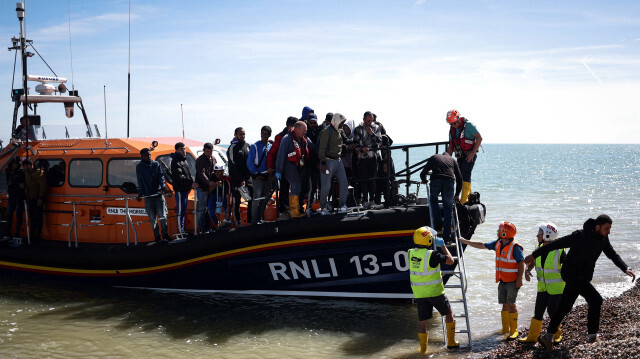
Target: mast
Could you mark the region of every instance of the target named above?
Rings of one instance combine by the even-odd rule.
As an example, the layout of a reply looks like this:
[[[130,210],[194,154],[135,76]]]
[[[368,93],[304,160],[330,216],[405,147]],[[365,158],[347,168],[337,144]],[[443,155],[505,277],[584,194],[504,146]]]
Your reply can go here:
[[[29,129],[30,123],[28,118],[27,83],[27,58],[25,48],[26,50],[26,30],[23,22],[25,15],[25,8],[24,3],[16,3],[16,8],[17,16],[19,20],[20,24],[20,44],[22,67],[22,72],[23,88],[25,100],[23,106],[23,115],[25,119],[26,143],[26,158],[29,159]]]
[[[128,93],[127,114],[127,137],[128,139],[130,135],[129,131],[130,117],[130,82],[131,78],[130,69],[130,51],[131,45],[130,47],[131,29],[131,0],[129,0],[129,40],[128,61]]]

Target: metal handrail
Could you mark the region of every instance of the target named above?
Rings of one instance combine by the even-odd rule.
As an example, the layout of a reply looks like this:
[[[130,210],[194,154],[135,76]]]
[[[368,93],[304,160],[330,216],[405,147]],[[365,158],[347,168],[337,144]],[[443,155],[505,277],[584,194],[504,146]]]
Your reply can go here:
[[[130,150],[126,147],[96,147],[94,148],[48,148],[40,149],[36,150],[36,154],[38,154],[43,151],[63,151],[63,154],[66,154],[67,151],[80,150],[91,151],[91,155],[92,154],[96,151],[101,150],[111,150],[118,149],[125,150],[127,154]]]

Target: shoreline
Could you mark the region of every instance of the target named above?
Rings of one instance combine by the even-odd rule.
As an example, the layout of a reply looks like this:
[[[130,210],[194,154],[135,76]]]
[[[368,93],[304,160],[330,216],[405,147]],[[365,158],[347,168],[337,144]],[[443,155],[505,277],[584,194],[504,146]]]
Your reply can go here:
[[[474,358],[498,359],[507,358],[534,358],[538,359],[571,358],[640,358],[640,310],[640,280],[638,280],[633,287],[616,297],[604,299],[601,311],[599,338],[595,343],[587,343],[587,304],[575,306],[562,323],[563,339],[561,343],[554,345],[553,351],[548,352],[537,343],[525,344],[515,341],[503,342],[493,349],[473,355]],[[519,325],[520,337],[527,336],[530,319],[529,314],[520,316],[521,325]],[[549,317],[543,321],[543,334],[549,322]]]

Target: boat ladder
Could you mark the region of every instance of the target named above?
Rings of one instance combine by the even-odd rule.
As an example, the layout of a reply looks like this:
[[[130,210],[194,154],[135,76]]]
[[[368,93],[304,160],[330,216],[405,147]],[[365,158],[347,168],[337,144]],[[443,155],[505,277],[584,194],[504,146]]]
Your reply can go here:
[[[456,323],[456,329],[455,333],[463,333],[467,335],[469,348],[472,348],[472,340],[469,313],[468,309],[466,291],[467,293],[467,283],[466,268],[464,258],[464,249],[459,239],[461,237],[456,206],[454,202],[453,211],[453,228],[454,240],[449,244],[445,239],[445,245],[453,257],[454,261],[453,270],[441,270],[444,282],[445,291],[450,302]],[[434,214],[430,204],[430,186],[427,184],[426,188],[427,194],[430,222],[433,227]],[[443,315],[442,320],[443,336],[446,343],[447,340],[445,318]],[[460,295],[450,295],[456,290],[460,290]],[[441,197],[438,197],[438,205],[442,203]],[[455,283],[449,283],[449,280],[455,278]],[[464,318],[464,322],[459,321],[455,318]],[[434,240],[434,250],[437,248]],[[465,327],[459,327],[463,322]],[[437,231],[439,235],[442,235],[441,231]]]

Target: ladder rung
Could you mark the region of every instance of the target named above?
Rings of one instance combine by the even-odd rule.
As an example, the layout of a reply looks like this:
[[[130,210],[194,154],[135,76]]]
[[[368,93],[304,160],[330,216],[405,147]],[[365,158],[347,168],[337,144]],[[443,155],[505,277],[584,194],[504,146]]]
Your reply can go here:
[[[444,285],[445,288],[462,288],[462,285]]]
[[[471,332],[467,329],[465,330],[457,330],[454,332],[459,333],[467,333]]]
[[[454,315],[454,317],[463,318],[468,316],[465,314],[457,314],[459,315]]]
[[[446,270],[442,270],[441,273],[447,275],[445,274],[450,274],[454,275],[462,273],[460,271]]]
[[[465,301],[463,300],[449,300],[450,303],[465,303]]]

